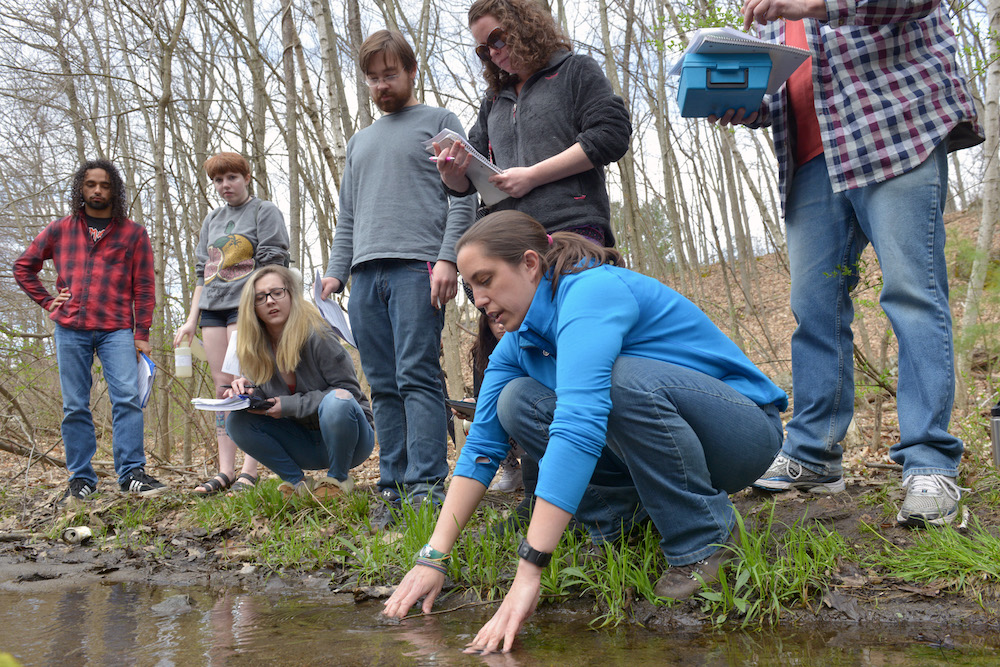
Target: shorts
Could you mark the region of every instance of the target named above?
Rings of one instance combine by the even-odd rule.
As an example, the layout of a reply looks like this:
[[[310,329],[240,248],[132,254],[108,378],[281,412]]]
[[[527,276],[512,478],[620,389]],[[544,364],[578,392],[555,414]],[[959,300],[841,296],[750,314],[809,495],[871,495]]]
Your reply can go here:
[[[237,322],[238,308],[231,309],[215,310],[202,310],[200,314],[200,324],[201,328],[218,327],[226,327]]]

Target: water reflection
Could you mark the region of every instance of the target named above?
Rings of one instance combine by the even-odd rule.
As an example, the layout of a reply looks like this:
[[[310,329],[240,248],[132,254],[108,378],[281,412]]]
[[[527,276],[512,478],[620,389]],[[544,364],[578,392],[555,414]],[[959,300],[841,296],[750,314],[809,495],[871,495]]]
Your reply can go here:
[[[350,597],[315,599],[190,588],[176,589],[117,583],[106,585],[95,584],[69,590],[39,589],[29,593],[0,592],[0,650],[12,653],[25,665],[226,665],[284,664],[391,665],[589,666],[691,665],[695,666],[770,665],[993,665],[1000,659],[1000,634],[946,632],[904,626],[867,629],[855,625],[798,631],[651,633],[637,627],[595,632],[586,625],[591,615],[545,607],[531,622],[510,655],[468,656],[461,650],[494,610],[489,606],[454,613],[414,618],[399,624],[380,617],[381,604],[355,605]]]

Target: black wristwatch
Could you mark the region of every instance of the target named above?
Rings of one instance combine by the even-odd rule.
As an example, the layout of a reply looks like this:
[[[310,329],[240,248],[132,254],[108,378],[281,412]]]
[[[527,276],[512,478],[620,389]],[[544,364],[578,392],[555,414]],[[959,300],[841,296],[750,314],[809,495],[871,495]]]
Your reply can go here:
[[[530,546],[526,539],[523,539],[517,550],[519,557],[535,565],[543,568],[548,565],[553,554],[539,551]]]

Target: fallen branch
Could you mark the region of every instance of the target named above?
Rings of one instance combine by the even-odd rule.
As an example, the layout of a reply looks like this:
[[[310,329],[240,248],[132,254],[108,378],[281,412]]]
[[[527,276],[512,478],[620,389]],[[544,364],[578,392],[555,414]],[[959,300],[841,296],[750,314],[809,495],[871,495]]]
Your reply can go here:
[[[890,464],[866,461],[864,465],[868,468],[880,469],[898,471],[902,471],[902,466],[894,463]]]
[[[32,462],[39,461],[58,467],[65,467],[65,461],[51,457],[46,454],[38,455],[32,454],[31,448],[16,442],[4,438],[0,440],[0,449],[19,456],[32,457]]]

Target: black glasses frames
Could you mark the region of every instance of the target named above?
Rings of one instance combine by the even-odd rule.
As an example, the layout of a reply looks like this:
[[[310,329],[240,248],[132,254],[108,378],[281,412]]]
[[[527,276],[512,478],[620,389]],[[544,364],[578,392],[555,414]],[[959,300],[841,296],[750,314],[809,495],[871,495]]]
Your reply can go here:
[[[287,288],[276,288],[266,292],[256,293],[254,299],[255,305],[261,305],[265,303],[269,297],[274,301],[278,301],[284,299],[287,294]]]

